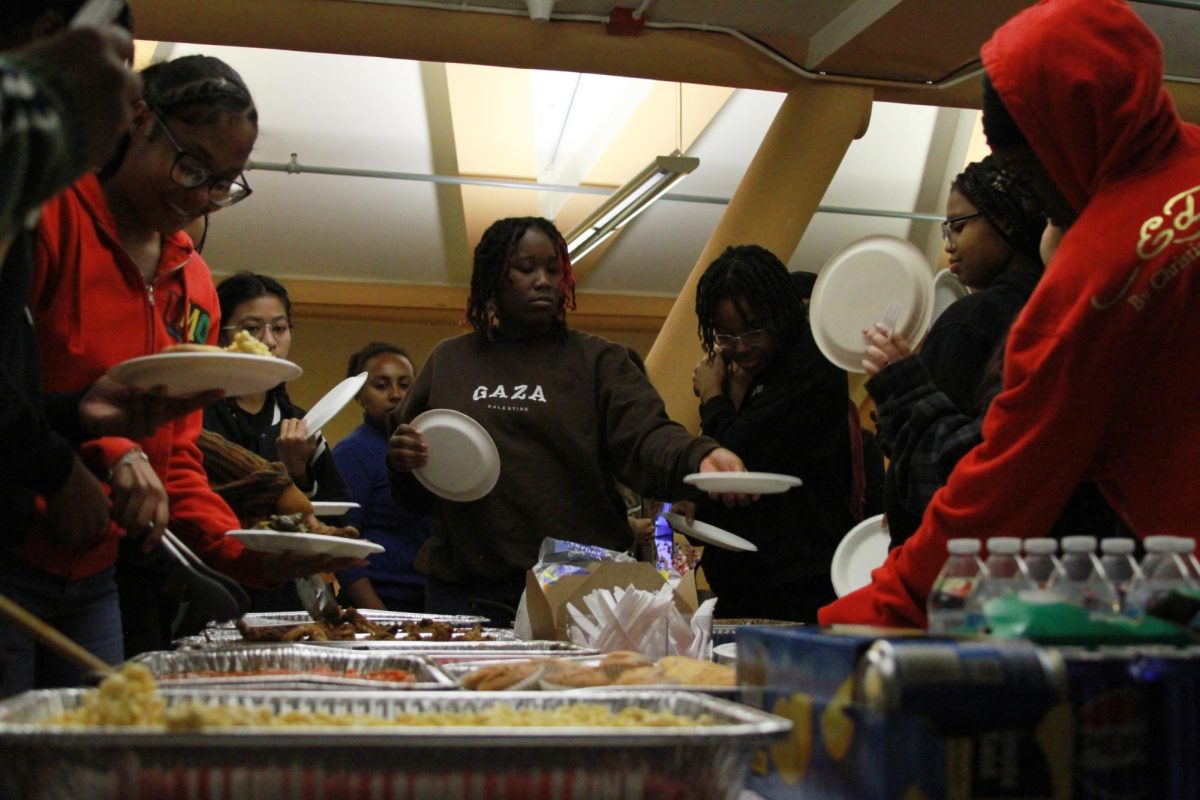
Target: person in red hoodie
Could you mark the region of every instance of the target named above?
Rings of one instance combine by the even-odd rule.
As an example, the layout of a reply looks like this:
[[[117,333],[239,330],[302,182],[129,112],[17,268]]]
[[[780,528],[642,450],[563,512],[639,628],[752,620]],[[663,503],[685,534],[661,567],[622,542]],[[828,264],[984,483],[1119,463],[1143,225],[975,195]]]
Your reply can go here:
[[[88,175],[45,205],[36,238],[31,301],[41,349],[45,387],[51,392],[72,392],[95,383],[113,364],[179,343],[216,343],[219,327],[219,305],[209,269],[182,228],[198,216],[232,205],[251,193],[241,172],[257,136],[257,112],[243,80],[227,65],[213,57],[191,56],[150,66],[143,73],[143,96],[136,104],[127,143],[107,178]],[[166,489],[171,529],[208,563],[250,586],[272,586],[292,577],[360,565],[360,560],[268,555],[250,552],[223,532],[240,527],[237,517],[209,487],[196,443],[202,425],[198,410],[164,425],[138,441],[113,436],[84,442],[80,455],[91,468],[115,478],[150,467]],[[114,525],[94,547],[56,548],[36,519],[32,531],[0,561],[0,591],[34,611],[103,659],[115,663],[123,658],[122,630],[113,571],[123,530]],[[12,629],[0,627],[0,640],[10,663],[0,692],[6,695],[36,685],[59,685],[77,680],[77,673]],[[153,491],[144,500],[156,503]]]
[[[1045,203],[1054,224],[1071,224],[1042,280],[1011,329],[1005,356],[1003,388],[986,413],[982,442],[962,459],[928,508],[918,531],[874,572],[871,584],[820,610],[819,622],[924,627],[926,597],[946,557],[946,541],[958,537],[1044,536],[1076,484],[1093,480],[1114,509],[1138,536],[1161,534],[1197,537],[1200,525],[1200,486],[1193,473],[1200,460],[1200,424],[1189,410],[1200,393],[1200,259],[1200,127],[1182,122],[1163,88],[1162,45],[1127,5],[1116,0],[1044,0],[1000,27],[981,50],[985,71],[984,126],[992,151],[1006,168],[1023,176]]]

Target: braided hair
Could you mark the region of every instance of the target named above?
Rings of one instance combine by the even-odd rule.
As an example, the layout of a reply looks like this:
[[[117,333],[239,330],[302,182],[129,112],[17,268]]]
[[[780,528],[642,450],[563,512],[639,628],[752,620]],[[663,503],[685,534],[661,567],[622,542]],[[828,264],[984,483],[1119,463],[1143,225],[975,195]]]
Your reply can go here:
[[[226,63],[214,57],[199,55],[191,55],[168,61],[156,63],[141,71],[144,85],[143,98],[150,109],[160,116],[178,119],[189,125],[206,125],[214,123],[220,114],[245,114],[253,125],[257,125],[258,115],[251,95],[241,76]]]
[[[1046,222],[1046,214],[1039,200],[1017,176],[1001,168],[995,158],[990,155],[980,161],[971,163],[953,180],[952,187],[959,192],[979,211],[984,215],[1003,240],[1017,251],[1040,262],[1039,245]]]
[[[346,376],[353,377],[364,371],[368,362],[373,358],[382,354],[392,354],[408,360],[415,370],[415,364],[407,351],[403,347],[384,342],[372,342],[350,356]]]
[[[161,118],[175,118],[189,125],[210,125],[217,121],[221,114],[245,114],[249,122],[257,129],[258,115],[252,97],[241,76],[226,63],[217,58],[201,55],[192,55],[150,65],[140,72],[143,82],[143,99],[151,111]],[[98,173],[98,178],[104,182],[119,170],[131,141],[128,133],[119,144],[112,158]],[[161,135],[156,129],[151,135]]]
[[[711,357],[716,351],[714,319],[719,305],[726,300],[733,300],[739,315],[745,320],[744,306],[752,310],[774,343],[781,344],[793,341],[800,336],[805,324],[805,312],[801,296],[786,267],[773,253],[758,245],[729,246],[706,270],[698,282],[695,303],[699,333],[705,352]]]
[[[575,282],[565,240],[553,223],[541,217],[511,217],[496,221],[485,231],[474,252],[471,288],[466,311],[466,320],[476,332],[490,340],[494,338],[500,322],[496,310],[496,300],[507,282],[509,261],[521,238],[531,229],[537,229],[546,234],[555,247],[560,269],[560,296],[553,328],[561,333],[566,331],[565,310],[575,310]]]

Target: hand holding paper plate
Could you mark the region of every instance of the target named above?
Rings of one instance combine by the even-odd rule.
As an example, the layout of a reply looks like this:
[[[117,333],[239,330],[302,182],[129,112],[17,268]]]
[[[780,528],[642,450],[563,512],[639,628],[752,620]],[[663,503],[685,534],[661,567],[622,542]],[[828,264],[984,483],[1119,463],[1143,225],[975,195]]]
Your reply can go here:
[[[308,412],[304,418],[307,430],[310,436],[315,436],[321,431],[322,427],[335,417],[359,392],[367,379],[368,373],[364,371],[356,375],[344,379],[319,400]]]
[[[930,268],[922,253],[911,243],[892,236],[871,236],[853,243],[831,258],[821,270],[813,289],[809,313],[814,338],[822,353],[833,363],[849,372],[862,373],[865,348],[862,332],[878,322],[885,322],[915,347],[927,331],[933,312],[934,287]]]
[[[428,457],[425,465],[413,471],[414,477],[430,491],[446,499],[461,502],[477,500],[488,494],[496,484],[500,473],[500,457],[494,441],[488,432],[474,419],[457,411],[439,408],[426,411],[415,418],[410,423],[419,433],[428,450]]]

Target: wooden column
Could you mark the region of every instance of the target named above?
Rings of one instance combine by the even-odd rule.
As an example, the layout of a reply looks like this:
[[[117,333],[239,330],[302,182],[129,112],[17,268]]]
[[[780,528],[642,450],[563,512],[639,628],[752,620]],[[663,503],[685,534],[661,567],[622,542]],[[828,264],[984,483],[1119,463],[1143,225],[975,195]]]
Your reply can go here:
[[[670,416],[695,432],[699,429],[698,402],[691,390],[691,373],[703,354],[696,331],[695,290],[700,276],[728,245],[757,244],[770,250],[786,263],[797,246],[853,139],[861,137],[867,129],[873,96],[871,88],[807,83],[794,87],[787,96],[722,217],[681,290],[646,360],[649,376],[665,400]]]

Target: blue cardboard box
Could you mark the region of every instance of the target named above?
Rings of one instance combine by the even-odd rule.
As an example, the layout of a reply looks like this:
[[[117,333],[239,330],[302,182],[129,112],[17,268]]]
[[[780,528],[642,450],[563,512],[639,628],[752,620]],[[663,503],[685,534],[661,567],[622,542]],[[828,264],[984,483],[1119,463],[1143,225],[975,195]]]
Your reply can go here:
[[[744,702],[790,719],[796,724],[791,738],[756,753],[746,787],[771,800],[798,798],[829,800],[952,800],[982,798],[993,800],[1065,800],[1071,796],[1071,714],[1065,703],[1050,707],[1032,729],[982,730],[951,737],[921,714],[875,711],[855,701],[855,681],[860,659],[879,638],[900,641],[913,638],[895,631],[857,630],[835,633],[814,628],[794,629],[746,628],[738,634],[738,680]],[[988,704],[990,698],[981,695],[977,702]]]

